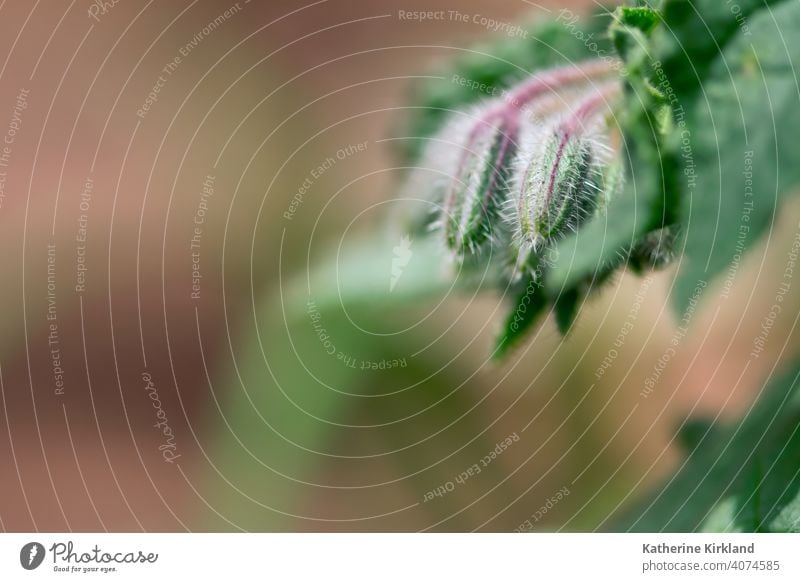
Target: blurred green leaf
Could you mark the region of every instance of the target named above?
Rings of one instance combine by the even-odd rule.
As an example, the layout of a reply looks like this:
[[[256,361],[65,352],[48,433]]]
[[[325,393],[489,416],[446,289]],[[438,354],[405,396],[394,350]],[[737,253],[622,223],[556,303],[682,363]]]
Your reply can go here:
[[[799,517],[797,496],[800,485],[800,425],[800,362],[788,372],[772,381],[738,425],[716,428],[704,433],[675,475],[671,476],[658,492],[631,510],[612,529],[648,532],[657,531],[785,531],[797,527]]]
[[[422,236],[411,239],[410,256],[407,262],[401,261],[396,281],[392,287],[392,269],[400,236],[391,238],[381,230],[375,233],[369,233],[355,237],[311,266],[309,270],[293,277],[284,285],[287,316],[291,319],[305,316],[309,297],[322,309],[338,309],[343,305],[378,304],[385,306],[410,303],[421,298],[429,297],[445,292],[455,285],[449,269],[443,244],[436,237]]]
[[[796,533],[800,533],[800,495],[797,495],[792,501],[785,505],[771,525],[771,530],[779,532]]]
[[[556,324],[562,335],[566,335],[570,329],[576,318],[582,297],[581,293],[575,288],[573,288],[561,294],[556,300],[554,306]]]
[[[493,357],[498,360],[502,358],[521,342],[543,314],[549,304],[548,299],[540,282],[536,281],[532,276],[524,277],[515,287],[516,297],[512,303],[510,313],[496,342],[496,347]]]
[[[443,375],[439,362],[422,357],[408,357],[409,347],[393,337],[379,339],[355,326],[351,317],[380,317],[388,311],[413,312],[418,301],[443,295],[454,282],[442,273],[441,244],[425,237],[411,241],[412,255],[392,287],[392,261],[397,243],[384,234],[355,238],[314,269],[292,280],[278,297],[269,297],[258,307],[251,325],[234,347],[235,360],[221,382],[226,400],[220,404],[224,422],[215,441],[213,505],[225,521],[208,525],[210,530],[234,526],[255,531],[289,531],[304,527],[320,530],[326,526],[309,511],[309,500],[326,491],[321,468],[345,460],[354,438],[375,440],[401,452],[392,456],[410,475],[419,492],[449,480],[462,469],[465,461],[438,463],[442,451],[430,449],[431,443],[408,448],[408,442],[419,442],[425,433],[434,434],[454,418],[460,418],[458,430],[445,432],[447,453],[464,449],[471,459],[495,446],[469,412],[476,406],[452,372]],[[444,520],[458,511],[453,498],[430,506],[430,522]],[[402,415],[410,417],[404,427],[360,428],[351,423],[356,416],[365,427],[387,423]],[[379,371],[364,368],[364,362],[398,361],[403,357],[403,367]],[[463,522],[463,518],[453,517],[448,528]]]
[[[296,529],[298,521],[294,517],[305,513],[299,501],[313,495],[316,489],[312,483],[314,469],[335,451],[331,438],[333,426],[354,405],[354,398],[368,388],[361,370],[345,365],[334,356],[330,357],[308,320],[296,320],[285,328],[279,323],[283,318],[270,300],[260,308],[257,319],[260,337],[253,328],[235,346],[235,363],[219,385],[226,398],[220,405],[224,420],[215,439],[214,472],[210,475],[216,491],[212,496],[219,512],[238,527],[253,531],[279,531]],[[323,312],[325,330],[335,339],[337,349],[369,359],[371,352],[369,342],[351,326],[345,324],[341,312]],[[305,368],[308,362],[313,362],[313,372]],[[217,524],[211,530],[225,525]]]
[[[674,297],[678,310],[684,310],[698,280],[708,280],[723,271],[758,240],[773,222],[777,206],[800,180],[800,170],[794,145],[800,132],[800,93],[794,63],[800,62],[800,2],[786,2],[769,11],[763,10],[753,15],[748,23],[751,34],[738,33],[714,62],[703,85],[703,94],[688,108],[691,136],[684,153],[694,158],[687,160],[686,169],[693,169],[684,186],[687,201],[685,217],[685,256]]]

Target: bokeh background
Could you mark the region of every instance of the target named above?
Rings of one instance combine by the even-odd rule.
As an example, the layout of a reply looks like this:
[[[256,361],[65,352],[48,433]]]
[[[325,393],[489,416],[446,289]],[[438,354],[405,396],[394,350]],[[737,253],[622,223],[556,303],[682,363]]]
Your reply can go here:
[[[762,356],[743,367],[782,273],[798,206],[776,216],[769,238],[745,258],[727,288],[714,281],[651,392],[642,390],[676,335],[678,320],[668,301],[675,267],[643,279],[623,274],[585,307],[574,331],[564,340],[548,319],[525,346],[501,365],[487,361],[501,315],[498,296],[450,293],[398,303],[366,300],[345,310],[333,300],[306,307],[307,297],[334,296],[341,285],[359,290],[359,273],[384,269],[389,286],[393,253],[350,270],[334,269],[311,286],[305,277],[326,260],[335,267],[337,249],[375,231],[399,242],[403,227],[391,220],[402,176],[395,142],[409,138],[403,123],[414,106],[412,87],[479,43],[504,36],[473,20],[475,15],[510,24],[552,17],[563,7],[585,15],[598,6],[591,1],[260,1],[7,0],[0,4],[0,132],[7,137],[0,214],[2,277],[0,284],[0,527],[6,531],[418,531],[513,531],[530,519],[542,531],[603,529],[681,464],[676,430],[687,417],[732,418],[747,406],[791,338],[788,321],[778,319]],[[401,18],[400,11],[457,11],[469,18],[423,21]],[[409,269],[421,259],[412,242]]]

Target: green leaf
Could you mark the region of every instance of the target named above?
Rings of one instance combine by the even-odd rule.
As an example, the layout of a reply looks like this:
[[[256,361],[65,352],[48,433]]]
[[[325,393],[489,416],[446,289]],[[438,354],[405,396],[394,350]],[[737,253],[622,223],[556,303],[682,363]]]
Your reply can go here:
[[[524,339],[528,331],[532,329],[537,321],[544,312],[549,303],[540,282],[536,281],[532,276],[528,276],[516,285],[516,294],[511,311],[496,342],[496,348],[492,358],[499,360],[506,355]]]
[[[800,489],[800,419],[800,363],[788,372],[771,382],[737,426],[716,427],[702,435],[681,467],[656,494],[634,509],[616,524],[614,529],[637,531],[670,531],[681,532],[701,530],[726,531],[785,531],[797,526],[800,515],[797,496]]]
[[[562,335],[566,335],[577,317],[578,311],[582,297],[581,293],[575,288],[563,292],[556,300],[554,305],[555,319],[558,329]]]
[[[703,531],[709,533],[740,533],[745,530],[737,526],[737,517],[739,512],[737,499],[733,497],[728,497],[712,509],[703,526]]]
[[[708,78],[709,70],[719,58],[720,54],[731,40],[747,30],[751,30],[750,40],[757,40],[754,31],[744,27],[751,25],[755,14],[760,18],[769,13],[765,7],[794,3],[793,0],[737,0],[738,14],[733,11],[732,4],[717,0],[664,0],[659,9],[664,25],[653,32],[653,45],[651,51],[653,59],[659,61],[676,94],[682,99],[700,91]]]
[[[443,267],[445,260],[442,243],[432,235],[412,238],[407,262],[402,259],[394,271],[401,237],[382,230],[379,234],[354,236],[302,274],[288,280],[279,297],[269,297],[253,312],[258,326],[247,330],[237,345],[235,362],[224,378],[226,401],[221,404],[226,424],[217,439],[216,471],[210,477],[226,522],[210,525],[210,529],[226,528],[231,525],[257,531],[293,529],[296,516],[305,514],[301,501],[316,493],[313,470],[336,451],[331,448],[334,435],[342,430],[339,424],[348,421],[354,399],[374,388],[369,371],[364,371],[358,362],[393,360],[405,352],[392,341],[382,343],[353,325],[348,314],[378,308],[382,310],[413,306],[419,300],[440,296],[456,284]],[[466,285],[469,277],[458,280]]]
[[[285,284],[285,310],[289,318],[305,317],[307,301],[310,295],[321,309],[337,309],[343,305],[376,304],[386,306],[410,303],[417,300],[436,296],[457,285],[470,286],[469,277],[463,276],[455,283],[446,266],[448,259],[441,240],[429,234],[411,238],[408,261],[392,262],[399,257],[396,249],[402,235],[391,237],[388,233],[381,232],[374,234],[360,235],[324,256],[321,261],[314,263],[310,271],[294,277]],[[396,263],[398,270],[395,282],[392,270]]]
[[[203,528],[215,531],[233,526],[250,531],[289,531],[296,528],[298,522],[293,516],[308,514],[301,502],[315,493],[314,472],[326,455],[336,454],[332,437],[337,431],[332,424],[345,420],[355,397],[371,387],[361,370],[327,354],[309,319],[295,321],[286,328],[274,324],[283,319],[271,300],[258,310],[259,339],[255,328],[249,330],[236,345],[235,364],[224,376],[219,392],[226,395],[220,409],[224,422],[214,440],[213,471],[208,477],[214,503],[226,522],[204,524]],[[369,360],[374,356],[370,336],[359,333],[347,323],[340,311],[320,309],[322,325],[338,351]],[[313,375],[304,367],[313,362]]]
[[[792,501],[785,505],[771,525],[771,530],[777,532],[796,533],[800,533],[800,495],[797,495]]]
[[[290,531],[323,527],[313,503],[324,490],[328,499],[350,499],[359,486],[329,487],[324,470],[349,466],[370,475],[372,462],[380,468],[382,455],[347,456],[367,450],[391,451],[392,468],[401,471],[403,485],[416,492],[435,488],[463,470],[465,459],[479,458],[496,445],[476,416],[468,414],[475,409],[478,397],[462,387],[470,375],[458,381],[452,367],[443,375],[440,360],[413,351],[399,336],[379,338],[358,328],[351,319],[381,318],[388,310],[413,313],[417,300],[442,293],[453,282],[442,274],[442,258],[436,249],[442,245],[429,237],[411,241],[412,256],[396,285],[390,289],[392,250],[389,236],[356,238],[313,272],[309,279],[304,275],[282,291],[279,302],[274,296],[260,303],[253,314],[254,326],[247,326],[234,346],[235,360],[213,387],[226,398],[217,404],[223,420],[214,439],[213,464],[207,480],[211,503],[219,519],[200,524],[206,530]],[[440,503],[420,504],[430,522],[441,522],[460,529],[470,527],[455,496]],[[462,456],[443,459],[441,450],[463,452]],[[459,428],[442,432],[442,427],[455,418]],[[391,372],[375,366],[391,361]],[[377,495],[373,486],[364,486],[367,495]],[[358,483],[363,474],[356,473],[351,482]],[[361,442],[377,444],[361,449]]]
[[[697,280],[707,280],[725,270],[770,227],[780,200],[800,182],[800,170],[794,145],[800,132],[800,93],[794,64],[800,60],[800,3],[792,2],[756,14],[748,24],[753,35],[738,34],[715,62],[703,86],[704,92],[687,111],[691,136],[686,153],[692,156],[691,165],[697,167],[693,183],[688,177],[683,186],[688,200],[684,220],[686,234],[683,265],[673,298],[679,311],[685,309]]]

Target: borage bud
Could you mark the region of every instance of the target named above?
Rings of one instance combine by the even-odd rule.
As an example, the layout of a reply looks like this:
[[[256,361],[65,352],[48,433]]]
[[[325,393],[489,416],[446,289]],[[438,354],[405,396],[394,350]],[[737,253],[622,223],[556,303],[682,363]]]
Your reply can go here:
[[[470,130],[463,145],[448,190],[445,194],[443,212],[443,226],[448,247],[460,255],[474,251],[491,236],[492,225],[497,224],[500,206],[505,196],[510,163],[516,150],[519,122],[514,110],[507,107],[497,106],[484,113]]]
[[[596,158],[588,141],[558,131],[547,140],[540,157],[535,164],[529,164],[521,188],[526,195],[520,196],[520,233],[527,242],[536,246],[576,226],[582,215],[594,206],[597,187],[592,181]]]
[[[512,170],[511,163],[515,156],[523,119],[523,108],[558,90],[579,87],[592,79],[609,75],[611,69],[605,61],[591,61],[578,65],[548,70],[540,73],[514,88],[504,99],[498,100],[487,108],[479,109],[472,126],[457,121],[446,135],[446,140],[461,148],[452,165],[453,174],[445,195],[442,222],[448,247],[462,257],[466,254],[475,252],[487,239],[496,238],[501,227],[501,208],[507,197]]]
[[[542,248],[553,240],[578,227],[582,219],[594,212],[601,187],[600,180],[609,156],[609,148],[604,142],[603,133],[597,129],[603,122],[604,105],[611,92],[617,91],[616,87],[594,93],[580,102],[574,110],[558,121],[528,137],[529,143],[520,153],[514,179],[513,196],[509,199],[507,217],[514,231],[516,252],[516,269],[524,268],[531,253]]]

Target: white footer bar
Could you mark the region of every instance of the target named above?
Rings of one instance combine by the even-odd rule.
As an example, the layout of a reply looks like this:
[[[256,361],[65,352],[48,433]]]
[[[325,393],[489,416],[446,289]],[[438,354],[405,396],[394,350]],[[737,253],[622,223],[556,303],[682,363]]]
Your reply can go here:
[[[771,580],[800,580],[800,534],[318,534],[4,534],[0,536],[0,580],[138,580],[213,579],[235,580],[416,581],[441,580],[467,581],[566,580],[586,579],[635,580]]]

